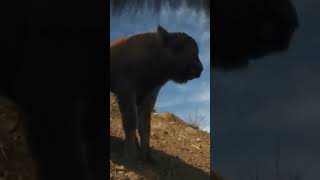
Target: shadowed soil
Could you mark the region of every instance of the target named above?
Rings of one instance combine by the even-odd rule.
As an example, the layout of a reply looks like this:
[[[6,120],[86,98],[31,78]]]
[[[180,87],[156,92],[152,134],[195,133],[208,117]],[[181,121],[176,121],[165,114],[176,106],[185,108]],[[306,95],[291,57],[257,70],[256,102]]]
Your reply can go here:
[[[33,162],[30,154],[27,148],[25,137],[23,130],[21,126],[16,127],[17,119],[18,121],[18,116],[16,112],[16,108],[13,104],[0,102],[0,180],[34,180],[35,178],[34,174]]]
[[[140,161],[133,164],[126,161],[122,156],[124,135],[122,129],[121,118],[115,98],[111,96],[110,106],[110,179],[115,180],[171,180],[180,179],[201,180],[209,179],[210,161],[210,138],[209,133],[193,128],[178,117],[171,113],[154,113],[152,116],[151,141],[152,154],[156,161],[156,164],[148,164]],[[30,154],[27,148],[25,137],[22,126],[20,126],[12,132],[17,122],[18,118],[15,106],[9,103],[0,103],[0,180],[35,180],[34,165]]]
[[[110,99],[110,179],[115,180],[172,180],[179,179],[201,180],[210,179],[210,134],[206,132],[193,128],[188,124],[184,122],[178,117],[171,113],[152,113],[151,140],[152,156],[156,159],[156,164],[150,164],[143,162],[130,163],[125,160],[122,155],[124,134],[122,128],[121,116],[119,112],[116,99],[112,96]]]

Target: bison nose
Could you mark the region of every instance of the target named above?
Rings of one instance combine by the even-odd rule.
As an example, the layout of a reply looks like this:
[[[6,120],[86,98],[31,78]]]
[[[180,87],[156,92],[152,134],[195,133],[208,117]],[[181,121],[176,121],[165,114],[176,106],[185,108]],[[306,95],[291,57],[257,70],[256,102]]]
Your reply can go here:
[[[203,70],[203,67],[201,61],[199,64],[199,71],[198,76],[199,78]]]
[[[198,63],[197,68],[197,72],[196,77],[199,78],[200,77],[203,70],[203,65],[200,63]]]
[[[202,71],[200,71],[194,76],[197,78],[199,78],[201,75]]]
[[[202,63],[199,63],[200,74],[203,70],[203,66]]]

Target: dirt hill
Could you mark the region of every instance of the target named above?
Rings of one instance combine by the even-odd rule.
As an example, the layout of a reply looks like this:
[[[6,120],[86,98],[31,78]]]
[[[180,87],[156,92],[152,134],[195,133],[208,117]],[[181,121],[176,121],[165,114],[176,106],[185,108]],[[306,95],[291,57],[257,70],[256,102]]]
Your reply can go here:
[[[21,127],[20,127],[13,131],[18,119],[15,106],[11,104],[5,103],[6,104],[1,103],[0,106],[0,180],[34,180],[33,167],[33,163],[30,155],[27,149],[25,137]]]
[[[178,117],[171,113],[152,113],[151,138],[152,156],[156,159],[156,164],[152,165],[141,162],[137,162],[136,164],[131,164],[122,158],[123,144],[124,134],[122,129],[121,116],[119,112],[116,99],[112,96],[110,100],[110,180],[181,180],[179,179],[201,180],[210,179],[209,175],[210,167],[210,137],[209,133],[193,128]]]
[[[146,164],[142,162],[138,162],[135,164],[129,164],[126,160],[122,158],[123,142],[123,132],[121,126],[121,118],[115,98],[111,96],[110,105],[110,111],[111,115],[110,120],[110,179],[115,180],[166,180],[185,179],[196,180],[209,179],[210,159],[210,137],[208,133],[193,128],[178,117],[171,113],[156,113],[152,115],[152,123],[151,138],[152,154],[157,161],[155,165]],[[0,180],[34,180],[33,167],[33,163],[30,154],[27,149],[25,137],[21,126],[13,132],[11,132],[18,120],[16,110],[14,105],[0,103]]]

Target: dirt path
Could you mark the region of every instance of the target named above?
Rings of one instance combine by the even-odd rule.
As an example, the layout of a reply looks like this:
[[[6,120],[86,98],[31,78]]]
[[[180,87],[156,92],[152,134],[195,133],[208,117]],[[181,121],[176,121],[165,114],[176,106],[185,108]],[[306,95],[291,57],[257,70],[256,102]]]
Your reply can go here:
[[[130,164],[122,158],[123,142],[124,135],[121,127],[121,118],[116,101],[113,97],[110,100],[110,154],[110,179],[115,180],[178,180],[182,179],[199,180],[204,180],[209,179],[210,161],[210,135],[206,132],[193,128],[176,116],[170,113],[153,114],[152,117],[151,139],[152,155],[156,159],[157,163],[154,165],[147,164],[142,162],[138,162],[135,164]]]

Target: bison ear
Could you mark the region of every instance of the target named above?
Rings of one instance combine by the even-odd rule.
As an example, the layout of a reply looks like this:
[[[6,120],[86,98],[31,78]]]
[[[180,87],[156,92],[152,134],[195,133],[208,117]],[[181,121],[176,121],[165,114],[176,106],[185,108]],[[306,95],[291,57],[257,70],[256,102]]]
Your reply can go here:
[[[160,36],[164,43],[166,43],[169,39],[169,32],[159,25],[157,29],[158,32]]]

